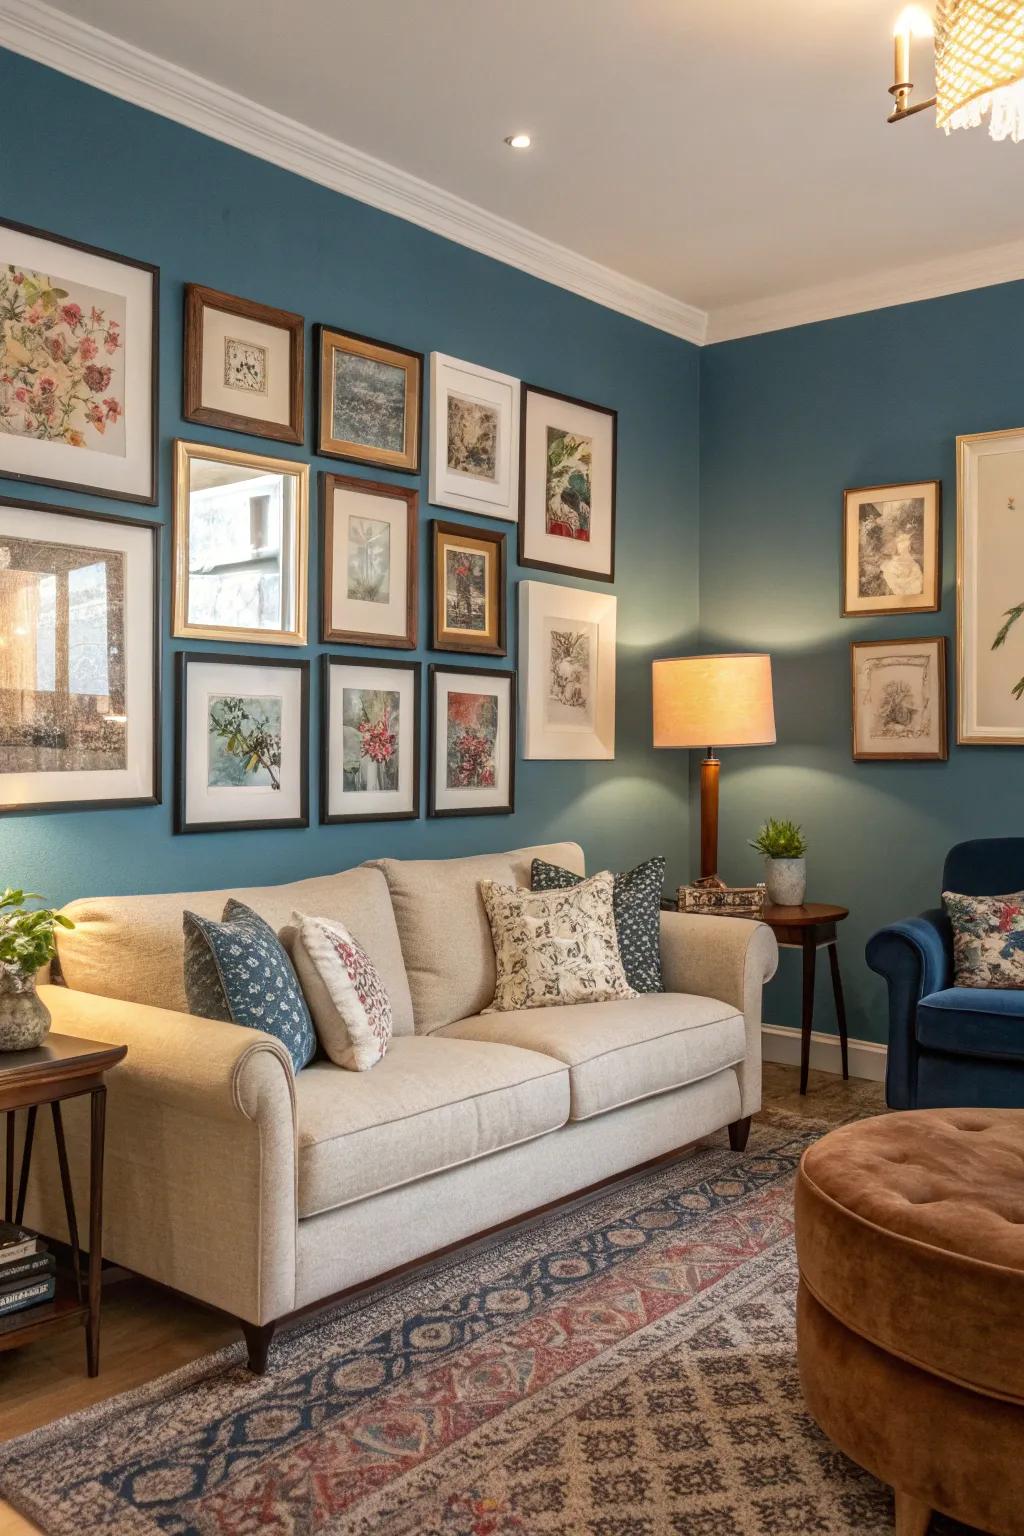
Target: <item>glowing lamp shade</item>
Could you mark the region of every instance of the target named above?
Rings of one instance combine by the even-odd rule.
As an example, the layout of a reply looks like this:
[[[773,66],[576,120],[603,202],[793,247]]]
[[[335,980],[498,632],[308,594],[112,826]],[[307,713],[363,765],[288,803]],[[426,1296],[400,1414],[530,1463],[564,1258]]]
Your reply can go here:
[[[1009,137],[1016,143],[1024,137],[1024,3],[1010,3],[1006,0],[939,0],[935,26],[936,118],[947,133],[952,129],[979,126],[985,113],[990,113],[989,132],[994,139]]]
[[[776,743],[770,656],[764,653],[661,659],[653,662],[653,743],[655,747],[688,748],[767,745]]]

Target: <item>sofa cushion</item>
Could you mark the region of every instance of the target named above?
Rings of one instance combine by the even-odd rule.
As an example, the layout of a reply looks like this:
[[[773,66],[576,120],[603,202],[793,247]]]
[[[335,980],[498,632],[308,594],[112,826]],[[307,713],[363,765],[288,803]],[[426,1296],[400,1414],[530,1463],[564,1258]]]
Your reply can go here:
[[[974,1057],[994,1056],[1024,1060],[1024,990],[995,989],[985,990],[974,987],[954,987],[927,995],[917,1004],[916,1037],[919,1045],[926,1049]]]
[[[479,889],[482,878],[529,887],[533,858],[538,857],[584,874],[583,850],[571,842],[507,852],[454,859],[409,861],[386,859],[371,862],[370,868],[381,871],[389,887],[409,981],[416,1031],[424,1034],[481,1011],[494,997],[496,967],[491,933]]]
[[[636,998],[510,1013],[490,1013],[464,1019],[443,1029],[443,1038],[507,1043],[545,1054],[569,1066],[572,1120],[582,1120],[631,1102],[696,1081],[744,1059],[746,1052],[744,1019],[732,1005],[688,993],[645,994]]]
[[[393,1040],[387,1055],[368,1073],[347,1072],[329,1063],[316,1063],[295,1079],[298,1140],[298,1205],[300,1218],[317,1214],[533,1138],[564,1125],[569,1115],[569,1084],[565,1068],[550,1058],[512,1046],[411,1036]]]
[[[412,1006],[393,912],[385,880],[378,870],[362,867],[281,885],[199,892],[81,899],[64,908],[76,925],[58,951],[62,976],[69,988],[187,1013],[188,1009],[183,980],[183,913],[187,908],[202,917],[218,919],[231,896],[254,910],[278,931],[286,926],[294,909],[340,920],[360,943],[380,973],[391,1000],[395,1034],[412,1032]]]

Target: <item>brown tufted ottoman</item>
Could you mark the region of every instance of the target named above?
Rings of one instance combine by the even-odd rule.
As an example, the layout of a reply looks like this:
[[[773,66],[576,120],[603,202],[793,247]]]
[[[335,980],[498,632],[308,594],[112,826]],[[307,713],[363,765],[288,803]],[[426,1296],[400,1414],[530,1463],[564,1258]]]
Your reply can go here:
[[[850,1457],[896,1490],[896,1530],[903,1536],[923,1536],[934,1508],[997,1536],[1024,1534],[1024,1110],[916,1110],[856,1122],[834,1130],[805,1152],[797,1182],[796,1228],[799,1263],[798,1351],[801,1382],[809,1410],[824,1432]]]

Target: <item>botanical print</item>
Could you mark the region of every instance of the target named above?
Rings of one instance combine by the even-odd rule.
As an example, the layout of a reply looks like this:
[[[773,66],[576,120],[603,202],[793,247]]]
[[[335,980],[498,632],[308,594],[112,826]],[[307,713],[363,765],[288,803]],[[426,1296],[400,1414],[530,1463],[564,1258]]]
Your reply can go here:
[[[124,457],[125,449],[123,348],[126,301],[122,296],[10,264],[0,266],[0,432]]]
[[[446,739],[447,743],[446,781],[448,789],[472,789],[495,788],[497,776],[498,698],[494,695],[451,691],[447,695]]]
[[[544,719],[548,725],[576,725],[590,729],[593,723],[595,700],[595,683],[594,672],[598,639],[597,625],[583,621],[569,621],[555,618],[545,622],[547,640]]]
[[[267,396],[269,388],[269,350],[266,346],[229,337],[224,337],[224,387],[256,395]]]
[[[293,495],[290,483],[277,474],[247,474],[234,481],[210,485],[190,491],[188,518],[188,624],[244,629],[280,629],[282,625],[282,531],[287,521],[284,502]],[[193,460],[190,472],[193,478],[214,467],[213,461]]]
[[[866,686],[864,702],[869,712],[871,736],[878,739],[913,742],[929,738],[933,730],[931,714],[933,702],[932,658],[929,653],[901,653],[869,659],[864,666]]]
[[[346,792],[380,791],[398,791],[399,785],[400,693],[394,690],[343,687],[342,695],[343,741],[344,745],[343,786]]]
[[[349,514],[348,524],[347,595],[349,599],[385,604],[390,602],[390,580],[391,562],[389,521]]]
[[[405,421],[406,373],[403,368],[375,359],[351,353],[337,347],[334,351],[334,378],[332,408],[332,434],[337,440],[400,453],[405,450]]]
[[[210,697],[208,708],[208,786],[219,788],[257,787],[280,791],[282,730],[282,699],[278,696],[223,696]]]
[[[493,482],[497,480],[497,457],[499,422],[498,409],[477,401],[472,401],[454,393],[449,393],[447,399],[447,462],[449,468],[476,478]]]
[[[548,534],[582,541],[589,541],[591,528],[591,476],[593,439],[587,436],[571,433],[549,425],[547,429],[546,499],[545,506],[546,530]]]
[[[487,631],[487,556],[484,552],[459,548],[451,545],[445,547],[445,625],[447,629],[483,633]]]
[[[0,540],[0,773],[96,771],[124,769],[127,765],[125,590],[125,557],[121,552],[20,538]]]
[[[993,651],[1002,647],[1005,643],[1009,633],[1012,628],[1024,614],[1024,601],[1005,611],[1002,615],[1003,621],[991,645]],[[1020,702],[1024,697],[1024,675],[1011,687],[1012,696]],[[1013,502],[1011,498],[1009,509],[1013,510]]]
[[[923,496],[909,499],[862,503],[858,510],[858,596],[863,597],[920,597],[924,589],[924,552],[925,502]]]
[[[953,929],[954,981],[955,986],[1006,989],[1024,988],[1024,892],[988,897],[975,897],[944,891],[942,899]]]

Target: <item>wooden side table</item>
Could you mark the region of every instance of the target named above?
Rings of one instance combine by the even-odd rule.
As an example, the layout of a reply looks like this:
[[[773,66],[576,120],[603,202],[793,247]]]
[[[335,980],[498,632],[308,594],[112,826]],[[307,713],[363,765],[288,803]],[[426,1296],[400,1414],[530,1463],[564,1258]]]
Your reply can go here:
[[[22,1223],[38,1108],[50,1104],[74,1271],[71,1283],[59,1276],[54,1300],[0,1317],[0,1351],[16,1347],[46,1333],[81,1323],[85,1326],[88,1375],[98,1375],[102,1260],[102,1203],[106,1089],[103,1075],[125,1057],[128,1047],[51,1033],[40,1047],[33,1050],[0,1054],[0,1111],[6,1112],[6,1140],[4,1207],[5,1220]],[[83,1298],[79,1238],[61,1112],[61,1101],[86,1094],[91,1096],[89,1251],[87,1291]],[[27,1114],[16,1201],[15,1196],[15,1111],[26,1108]]]
[[[832,983],[840,1040],[843,1079],[848,1079],[848,1042],[845,1009],[837,950],[837,924],[848,916],[848,909],[841,906],[814,903],[796,907],[766,905],[761,919],[773,930],[780,948],[794,948],[803,951],[800,1093],[806,1095],[807,1088],[813,1013],[817,949],[828,948]]]

